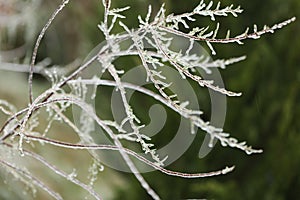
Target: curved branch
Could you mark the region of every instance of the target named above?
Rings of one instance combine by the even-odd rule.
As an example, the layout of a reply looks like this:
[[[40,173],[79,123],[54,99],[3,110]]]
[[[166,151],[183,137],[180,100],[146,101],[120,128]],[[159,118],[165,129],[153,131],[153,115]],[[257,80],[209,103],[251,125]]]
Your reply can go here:
[[[30,173],[23,170],[15,166],[14,165],[14,164],[7,162],[3,160],[0,160],[0,164],[2,164],[4,166],[12,169],[18,173],[31,180],[33,184],[34,184],[46,192],[53,197],[58,200],[63,200],[63,198],[57,193],[52,190],[41,181],[30,174]]]
[[[137,153],[129,149],[125,148],[124,147],[124,151],[128,154],[135,157],[136,158],[142,162],[167,175],[178,177],[187,178],[201,178],[219,175],[224,174],[231,172],[234,168],[234,166],[228,167],[223,168],[225,169],[210,172],[206,173],[185,173],[166,169],[145,158]],[[45,143],[60,147],[72,149],[85,150],[108,150],[119,151],[119,147],[112,145],[92,145],[78,144],[74,144],[66,142],[59,141],[47,138],[28,135],[26,135],[26,139]]]
[[[27,150],[24,150],[24,155],[30,156],[31,157],[42,163],[44,165],[60,176],[65,178],[71,182],[79,186],[90,193],[91,195],[95,197],[95,199],[100,200],[102,199],[93,188],[83,183],[77,179],[75,178],[69,178],[69,175],[63,171],[59,169],[55,166],[51,164],[47,161],[41,156],[35,153],[31,152]],[[8,147],[13,148],[13,146],[7,143],[3,143]],[[27,136],[25,137],[29,138],[32,136]]]
[[[37,39],[35,45],[32,55],[30,66],[29,79],[28,77],[29,91],[29,99],[30,105],[33,101],[33,94],[32,87],[33,71],[34,73],[33,67],[34,67],[38,51],[41,41],[43,38],[47,30],[50,26],[52,22],[58,14],[62,11],[64,7],[68,4],[69,0],[63,0],[63,1],[48,20],[48,21],[44,26]]]

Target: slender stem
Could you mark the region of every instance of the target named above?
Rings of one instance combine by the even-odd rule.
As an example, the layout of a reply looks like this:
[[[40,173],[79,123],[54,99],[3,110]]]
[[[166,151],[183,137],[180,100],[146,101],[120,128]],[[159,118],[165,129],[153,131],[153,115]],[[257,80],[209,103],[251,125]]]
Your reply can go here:
[[[33,90],[32,92],[33,82],[32,84],[33,79],[34,67],[38,51],[38,49],[43,38],[47,30],[50,26],[52,22],[58,14],[62,11],[64,7],[68,4],[69,0],[63,0],[63,1],[48,20],[48,21],[43,28],[41,32],[40,32],[36,42],[35,45],[32,55],[30,66],[29,79],[28,77],[29,91],[29,99],[30,105],[33,101]]]
[[[221,170],[209,172],[207,173],[185,173],[166,169],[163,167],[159,166],[135,152],[129,149],[123,147],[124,151],[128,154],[134,157],[157,170],[158,170],[167,175],[184,178],[201,178],[215,176],[228,173],[234,169],[234,166],[230,167],[227,167]],[[26,135],[26,139],[45,143],[60,147],[72,149],[77,150],[106,150],[119,151],[119,147],[112,145],[92,145],[78,144],[74,144],[66,142],[59,141],[43,137],[34,136],[28,135]]]
[[[21,169],[13,164],[3,160],[0,160],[0,164],[11,169],[15,171],[19,174],[22,175],[30,180],[31,182],[45,191],[54,198],[58,200],[63,200],[63,199],[59,194],[52,190],[41,181],[35,177],[33,176],[28,172]]]
[[[35,153],[31,152],[27,150],[24,150],[24,154],[31,157],[40,162],[48,168],[60,176],[65,178],[71,182],[79,186],[87,191],[98,200],[100,200],[102,199],[93,188],[83,183],[74,177],[73,178],[69,178],[69,175],[63,171],[59,169],[55,166],[51,164],[47,161],[41,156]],[[6,143],[3,144],[10,148],[12,148],[14,147],[10,144]],[[28,138],[33,137],[35,136],[26,136]],[[43,141],[45,141],[44,139]]]

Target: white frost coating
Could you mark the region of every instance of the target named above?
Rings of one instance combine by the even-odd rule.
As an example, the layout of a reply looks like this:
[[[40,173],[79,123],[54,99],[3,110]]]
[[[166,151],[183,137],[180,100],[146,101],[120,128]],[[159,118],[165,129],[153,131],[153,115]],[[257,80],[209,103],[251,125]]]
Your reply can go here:
[[[240,92],[233,92],[220,86],[212,80],[206,80],[196,70],[201,69],[207,73],[214,73],[213,68],[225,69],[229,65],[245,60],[247,56],[242,56],[224,59],[211,60],[209,56],[193,52],[197,40],[207,45],[213,55],[217,54],[213,43],[235,43],[242,44],[247,39],[258,39],[264,34],[273,32],[295,21],[295,17],[271,26],[265,26],[261,29],[253,24],[252,33],[249,27],[242,33],[232,37],[229,30],[224,38],[218,35],[220,24],[216,23],[216,27],[213,31],[208,27],[196,27],[190,30],[190,24],[196,21],[195,16],[208,16],[213,22],[218,17],[231,15],[236,17],[243,11],[239,6],[235,7],[231,5],[222,7],[220,1],[214,6],[212,1],[207,4],[202,0],[197,7],[190,12],[177,15],[173,14],[167,15],[163,5],[157,13],[149,5],[147,15],[138,17],[139,29],[133,29],[125,24],[126,17],[129,6],[122,8],[111,8],[111,0],[102,0],[104,8],[104,20],[97,25],[105,38],[105,44],[96,54],[81,65],[66,72],[61,72],[58,67],[53,67],[47,70],[44,64],[36,68],[35,61],[41,40],[55,18],[70,1],[64,0],[53,13],[38,36],[32,58],[31,66],[29,70],[20,65],[14,65],[16,71],[26,71],[30,73],[29,79],[30,99],[28,106],[20,111],[8,102],[0,99],[0,111],[7,115],[7,120],[1,128],[0,141],[4,148],[0,148],[1,159],[0,164],[9,172],[13,171],[17,177],[26,177],[30,182],[46,191],[50,195],[57,199],[63,199],[60,195],[48,188],[44,183],[37,179],[25,168],[19,168],[20,164],[12,159],[15,154],[6,155],[4,151],[10,149],[20,153],[22,159],[30,156],[47,167],[56,174],[83,188],[97,199],[101,199],[94,189],[99,170],[103,172],[104,168],[96,152],[107,150],[119,152],[123,160],[147,193],[154,199],[160,199],[159,195],[143,177],[132,158],[135,158],[147,165],[168,175],[186,178],[196,178],[220,175],[232,172],[234,166],[211,172],[191,174],[164,169],[164,163],[171,158],[166,155],[160,155],[151,137],[143,132],[145,124],[140,118],[127,95],[129,89],[137,91],[154,99],[161,104],[166,106],[190,123],[190,127],[185,134],[196,134],[198,128],[210,135],[209,147],[213,147],[214,141],[220,141],[221,145],[239,149],[248,154],[261,153],[261,149],[255,149],[233,137],[222,129],[214,126],[208,121],[202,120],[202,110],[191,108],[189,99],[180,99],[177,93],[170,91],[172,86],[177,86],[168,74],[163,73],[166,64],[172,67],[180,76],[180,80],[193,81],[200,86],[227,96],[241,96]],[[65,173],[49,163],[43,157],[26,150],[27,143],[33,146],[34,142],[75,150],[88,150],[94,162],[89,169],[89,185],[84,184],[78,180],[76,168],[69,174]],[[121,120],[109,119],[102,119],[87,101],[97,99],[97,85],[116,87],[116,91],[120,96],[121,102],[125,115]],[[153,86],[153,90],[147,89],[146,87],[122,81],[122,77],[131,66],[122,66],[114,62],[117,57],[135,56],[140,62],[145,73],[145,81]],[[59,122],[71,128],[79,137],[79,143],[75,144],[49,138],[53,122]],[[33,98],[33,73],[39,73],[49,78],[52,83],[52,87],[43,92],[37,97]],[[80,75],[96,61],[99,66],[99,72],[108,74],[111,79],[107,80],[97,75],[86,79]],[[98,145],[97,140],[94,135],[95,124],[102,128],[114,145]],[[71,105],[77,105],[81,111],[78,125],[66,114]],[[187,48],[174,49],[173,46],[176,41],[175,36],[188,39]],[[39,122],[41,118],[39,110],[44,108],[48,114],[47,124],[42,129]],[[125,148],[123,144],[132,144],[146,155],[145,157],[130,149]],[[112,33],[116,25],[123,29],[126,33]],[[0,68],[7,70],[12,63],[4,63]],[[93,85],[92,94],[87,87]],[[124,41],[129,42],[128,46],[122,45]],[[43,130],[40,134],[39,128]]]

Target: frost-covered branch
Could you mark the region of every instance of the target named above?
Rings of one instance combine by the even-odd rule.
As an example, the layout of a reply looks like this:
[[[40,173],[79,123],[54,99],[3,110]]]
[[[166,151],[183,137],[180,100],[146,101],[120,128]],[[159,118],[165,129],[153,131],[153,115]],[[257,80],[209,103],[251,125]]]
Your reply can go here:
[[[204,1],[205,0],[201,0],[198,6],[194,8],[195,9],[191,12],[186,13],[178,15],[171,14],[166,17],[166,21],[167,23],[171,23],[169,26],[175,29],[179,29],[179,24],[182,24],[185,28],[189,29],[188,21],[196,21],[196,19],[192,17],[195,15],[210,16],[211,20],[215,22],[215,16],[228,16],[228,14],[232,14],[235,18],[236,17],[243,11],[238,5],[235,9],[233,4],[224,8],[220,8],[221,4],[219,1],[214,9],[212,9],[213,5],[213,1],[211,1],[206,5]]]
[[[157,170],[158,170],[167,175],[184,178],[201,178],[215,176],[223,174],[227,174],[233,170],[235,166],[227,167],[221,170],[205,173],[185,173],[166,169],[163,167],[159,166],[155,163],[145,158],[134,151],[130,150],[131,149],[124,148],[124,150],[127,154],[132,156],[144,163],[152,167]],[[94,145],[74,144],[55,140],[43,137],[40,137],[28,135],[26,137],[27,140],[41,142],[39,143],[53,145],[59,147],[76,150],[102,150],[119,151],[119,147],[112,145]],[[27,155],[27,154],[31,156],[37,157],[37,159],[42,159],[42,157],[27,151],[23,151],[26,152],[23,154]],[[50,167],[53,168],[53,171],[59,170],[53,166]],[[41,162],[46,162],[45,160],[41,160]],[[49,164],[44,163],[48,166]],[[59,172],[57,173],[61,173],[63,172]]]
[[[36,63],[39,47],[45,34],[52,23],[57,16],[69,2],[69,0],[63,0],[44,26],[39,34],[34,46],[29,69],[22,64],[0,63],[0,70],[6,70],[29,73],[28,83],[29,87],[29,104],[22,109],[18,109],[8,101],[0,100],[0,112],[4,114],[6,119],[0,129],[0,153],[5,153],[7,149],[18,152],[21,156],[33,158],[60,176],[81,187],[97,199],[101,196],[92,185],[95,180],[95,173],[91,172],[90,185],[86,184],[75,177],[73,173],[69,174],[60,169],[35,152],[34,143],[48,144],[73,150],[87,150],[97,166],[102,166],[100,160],[95,151],[115,151],[119,152],[123,160],[144,189],[154,199],[160,199],[159,195],[144,178],[134,162],[133,158],[167,175],[186,178],[199,178],[224,174],[232,171],[235,167],[227,167],[221,170],[205,173],[187,173],[168,170],[163,163],[169,159],[166,155],[161,159],[156,146],[148,135],[142,132],[145,124],[136,114],[135,106],[131,102],[127,95],[128,90],[138,91],[142,94],[154,99],[169,108],[190,123],[191,127],[185,134],[196,134],[198,128],[210,135],[209,147],[212,147],[215,141],[220,141],[221,145],[240,149],[248,154],[261,153],[262,149],[255,149],[243,142],[239,141],[221,128],[213,126],[209,121],[205,121],[201,116],[202,111],[190,107],[189,102],[178,98],[178,93],[170,91],[172,85],[179,84],[170,80],[172,80],[169,74],[164,71],[164,67],[170,66],[185,81],[191,80],[203,87],[227,96],[241,96],[240,92],[232,92],[201,76],[198,68],[208,74],[214,72],[212,68],[224,69],[228,66],[246,59],[246,56],[242,56],[225,59],[212,60],[209,55],[200,55],[199,51],[193,52],[196,42],[204,42],[210,48],[212,55],[216,54],[212,44],[217,43],[235,43],[242,44],[247,39],[259,39],[262,35],[273,32],[295,21],[295,17],[269,27],[265,25],[260,31],[255,24],[250,32],[248,27],[243,33],[231,37],[229,30],[224,38],[218,36],[220,24],[216,23],[216,27],[213,31],[208,27],[196,27],[190,30],[190,24],[196,20],[196,16],[209,16],[211,20],[215,21],[217,17],[225,17],[229,15],[236,17],[243,11],[240,7],[231,5],[222,7],[220,2],[214,5],[212,1],[207,4],[202,0],[197,7],[190,12],[166,15],[166,11],[163,5],[155,14],[150,5],[146,17],[138,16],[139,26],[136,30],[127,26],[125,21],[129,6],[121,8],[112,8],[112,0],[102,0],[104,11],[103,21],[97,26],[105,38],[105,44],[85,62],[79,65],[77,60],[63,68],[55,66],[49,67],[49,59]],[[122,108],[126,115],[121,119],[106,119],[98,114],[89,102],[96,99],[98,86],[110,86],[115,88],[120,97]],[[153,91],[146,87],[124,81],[122,77],[128,70],[134,67],[120,65],[114,61],[121,57],[128,57],[130,56],[138,58],[146,75],[145,81],[153,87]],[[56,199],[63,199],[60,195],[48,187],[25,168],[21,168],[18,164],[10,161],[5,156],[0,159],[0,165],[9,172],[13,171],[17,177],[25,177],[31,182],[45,191]],[[57,121],[70,127],[81,142],[75,144],[65,141],[59,141],[51,138],[49,132],[53,131],[51,126]],[[33,96],[33,73],[38,73],[48,78],[53,85],[37,96]],[[96,143],[103,138],[93,138],[94,124],[106,133],[112,145]],[[104,79],[101,75],[95,74],[91,78],[82,77],[82,73],[96,63],[98,72],[108,73],[110,79]],[[73,104],[80,109],[79,124],[66,113]],[[186,39],[187,48],[172,48],[176,37]],[[40,110],[44,110],[48,113],[47,123],[42,128],[39,122],[42,117]],[[124,148],[126,143],[139,145],[139,147],[148,158],[131,149],[131,146]],[[126,31],[121,33],[112,33],[118,25]],[[31,144],[33,148],[26,148],[27,143]],[[92,85],[93,91],[88,90]]]
[[[12,170],[19,174],[21,176],[23,176],[29,180],[31,184],[33,184],[40,188],[49,194],[49,195],[58,200],[63,200],[63,198],[57,193],[44,184],[43,181],[40,180],[33,176],[32,175],[31,173],[26,171],[22,169],[18,166],[16,166],[12,163],[6,162],[8,161],[2,160],[0,158],[0,165],[2,165],[2,167],[6,167],[10,170]],[[16,178],[20,179],[19,175],[18,177],[17,175]]]
[[[42,40],[47,30],[48,29],[55,18],[63,9],[69,2],[69,0],[63,0],[61,4],[59,6],[54,12],[45,25],[39,35],[37,40],[36,41],[34,49],[32,55],[30,66],[30,71],[28,80],[29,90],[29,102],[32,103],[33,99],[32,87],[33,71],[35,70],[33,70],[35,63],[39,47]]]
[[[161,30],[166,31],[173,34],[192,39],[198,41],[205,41],[210,49],[211,49],[213,55],[217,54],[216,53],[211,44],[212,43],[234,43],[243,44],[243,40],[250,39],[258,39],[263,35],[267,33],[274,33],[275,30],[280,29],[296,20],[296,17],[293,17],[280,23],[274,25],[270,27],[266,25],[260,30],[258,30],[256,25],[253,25],[253,32],[249,34],[249,28],[246,29],[243,33],[233,37],[230,36],[230,31],[228,30],[225,38],[216,38],[216,36],[218,32],[219,26],[213,31],[211,31],[207,33],[208,29],[208,27],[204,28],[194,28],[191,32],[187,33],[185,33],[169,27],[161,26],[160,27]]]

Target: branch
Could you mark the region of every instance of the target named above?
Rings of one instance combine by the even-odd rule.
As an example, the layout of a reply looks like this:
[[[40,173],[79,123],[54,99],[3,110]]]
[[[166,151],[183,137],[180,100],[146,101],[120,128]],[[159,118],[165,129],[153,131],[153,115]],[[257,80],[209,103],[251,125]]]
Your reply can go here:
[[[11,163],[7,162],[3,160],[0,160],[0,164],[3,166],[7,167],[15,171],[19,174],[22,175],[27,178],[34,184],[46,192],[54,198],[58,200],[63,200],[63,199],[59,194],[55,192],[47,186],[41,181],[30,174],[30,173],[23,170]]]
[[[66,179],[82,188],[88,192],[98,200],[100,200],[102,199],[93,188],[83,183],[74,177],[70,178],[70,175],[59,169],[55,166],[51,164],[47,161],[41,156],[35,153],[31,152],[27,150],[24,150],[24,155],[29,156],[33,158],[41,163],[60,176]],[[2,143],[6,146],[13,149],[13,146],[7,143]],[[26,135],[26,138],[30,138],[35,136],[32,136]]]
[[[33,51],[30,65],[30,69],[28,81],[29,89],[29,99],[30,105],[33,101],[33,98],[32,83],[33,76],[34,70],[33,70],[35,63],[37,55],[41,40],[42,40],[47,30],[50,26],[52,22],[58,14],[62,11],[64,7],[68,4],[69,0],[63,0],[62,2],[49,19],[47,23],[44,26],[38,37]]]
[[[234,166],[230,167],[225,167],[224,169],[216,171],[205,173],[186,173],[169,170],[162,167],[147,159],[135,152],[129,149],[125,148],[124,147],[124,151],[128,154],[136,158],[146,164],[163,173],[167,175],[184,178],[201,178],[215,176],[228,173],[232,171],[234,168]],[[26,139],[33,141],[37,141],[43,143],[49,144],[60,147],[77,150],[106,150],[119,151],[119,149],[117,146],[109,145],[92,145],[78,144],[74,144],[66,142],[59,141],[47,138],[28,135],[26,135]]]

